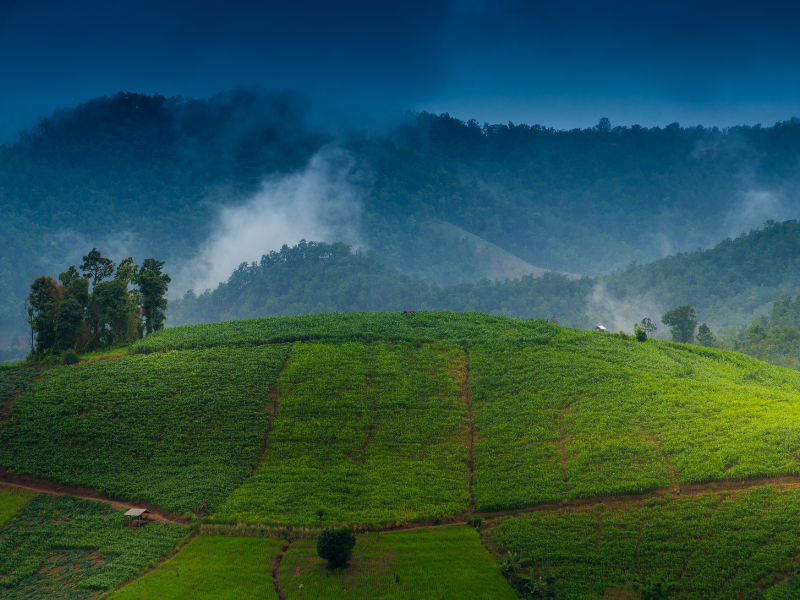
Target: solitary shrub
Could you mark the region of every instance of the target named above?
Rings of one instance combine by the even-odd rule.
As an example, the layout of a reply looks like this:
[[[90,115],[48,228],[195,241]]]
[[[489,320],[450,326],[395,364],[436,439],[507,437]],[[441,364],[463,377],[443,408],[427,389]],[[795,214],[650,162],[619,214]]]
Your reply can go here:
[[[635,333],[636,339],[640,342],[645,342],[647,339],[647,334],[645,330],[637,324],[635,324]]]
[[[322,531],[317,540],[317,550],[318,556],[328,561],[329,566],[336,568],[345,566],[351,557],[356,541],[354,534],[346,527],[340,528],[328,528]]]
[[[78,355],[76,351],[72,349],[68,349],[62,354],[61,359],[62,364],[67,365],[77,364],[80,360]]]

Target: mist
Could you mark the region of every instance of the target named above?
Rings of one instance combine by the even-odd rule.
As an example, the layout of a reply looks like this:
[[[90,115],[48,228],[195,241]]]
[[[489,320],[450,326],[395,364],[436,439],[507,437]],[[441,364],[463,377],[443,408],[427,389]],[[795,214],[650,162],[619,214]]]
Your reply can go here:
[[[199,292],[216,288],[219,283],[226,281],[237,267],[244,262],[258,261],[262,255],[286,245],[296,245],[301,239],[326,242],[343,241],[357,248],[362,246],[358,231],[361,209],[356,183],[361,174],[354,170],[355,162],[351,154],[334,145],[327,145],[314,154],[302,171],[287,175],[274,175],[265,179],[256,194],[239,203],[229,198],[223,189],[212,201],[216,205],[213,231],[195,259],[179,268],[172,290],[181,294],[189,288]]]

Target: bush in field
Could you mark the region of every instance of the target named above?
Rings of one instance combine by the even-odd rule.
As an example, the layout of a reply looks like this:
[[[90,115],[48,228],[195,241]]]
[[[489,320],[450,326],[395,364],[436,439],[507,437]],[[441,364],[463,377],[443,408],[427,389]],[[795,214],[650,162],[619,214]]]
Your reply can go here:
[[[62,354],[61,358],[63,365],[68,365],[77,364],[80,360],[78,354],[72,349],[68,349]]]
[[[319,536],[317,542],[317,550],[318,556],[328,561],[330,567],[344,567],[350,559],[356,542],[354,534],[346,527],[340,528],[326,528]]]
[[[635,335],[636,339],[640,342],[645,342],[647,339],[647,334],[645,330],[637,324],[635,324]]]

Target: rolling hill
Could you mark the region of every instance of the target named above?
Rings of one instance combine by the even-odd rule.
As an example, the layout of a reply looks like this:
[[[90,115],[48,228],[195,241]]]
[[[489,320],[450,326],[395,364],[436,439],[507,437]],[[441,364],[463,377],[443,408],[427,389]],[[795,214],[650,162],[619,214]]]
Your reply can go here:
[[[0,502],[11,518],[0,526],[0,580],[5,597],[93,597],[114,592],[118,598],[235,597],[237,584],[260,590],[262,597],[477,598],[548,597],[644,597],[663,580],[680,598],[792,597],[800,583],[794,575],[800,549],[800,374],[728,351],[570,329],[546,322],[472,313],[422,312],[323,314],[176,327],[149,336],[120,352],[42,371],[5,368],[0,374],[6,393],[0,432],[2,480],[42,492],[0,491]],[[327,570],[313,551],[319,529],[339,525],[351,526],[358,539],[352,565],[343,571]],[[158,507],[161,521],[138,530],[126,528],[120,508],[109,501]]]

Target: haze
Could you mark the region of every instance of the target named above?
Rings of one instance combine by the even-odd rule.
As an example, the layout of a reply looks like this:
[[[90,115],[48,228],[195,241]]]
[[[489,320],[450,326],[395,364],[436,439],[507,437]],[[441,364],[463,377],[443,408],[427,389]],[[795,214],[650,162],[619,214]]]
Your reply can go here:
[[[310,97],[319,117],[374,121],[399,110],[424,109],[479,121],[540,123],[558,128],[589,127],[606,115],[615,124],[664,125],[677,120],[685,125],[771,124],[798,114],[800,38],[794,34],[800,6],[787,3],[683,2],[663,3],[533,2],[462,0],[387,2],[190,2],[184,1],[107,3],[91,0],[72,2],[5,0],[0,9],[0,140],[14,142],[18,130],[32,127],[55,108],[122,91],[203,97],[238,86],[296,90]]]

